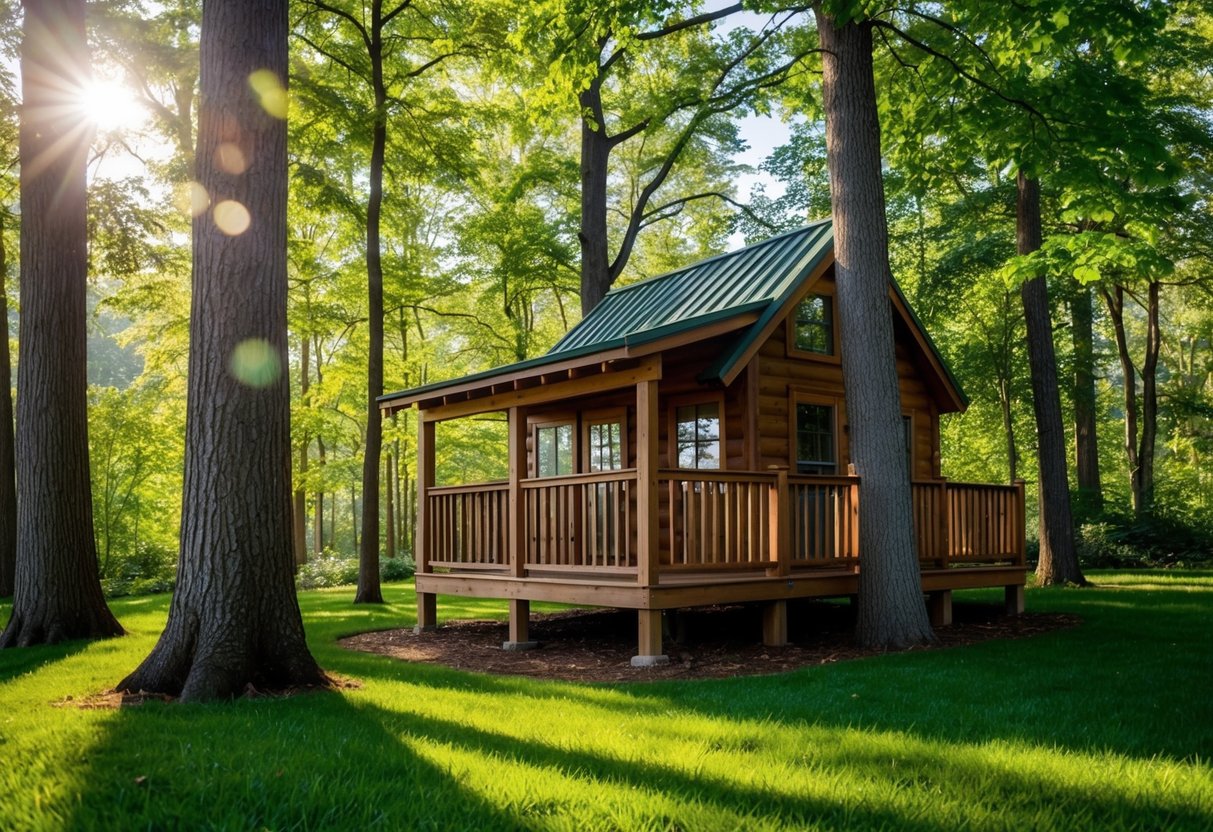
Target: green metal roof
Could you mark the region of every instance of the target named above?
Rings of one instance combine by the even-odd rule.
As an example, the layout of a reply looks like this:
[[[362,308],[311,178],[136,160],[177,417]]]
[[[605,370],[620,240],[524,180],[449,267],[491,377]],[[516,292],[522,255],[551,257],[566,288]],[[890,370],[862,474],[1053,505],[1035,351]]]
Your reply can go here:
[[[633,338],[658,329],[664,336],[694,329],[709,321],[758,309],[772,315],[772,301],[782,301],[832,251],[832,223],[822,221],[663,275],[611,290],[583,321],[573,328],[546,355],[559,356],[586,346]]]
[[[379,397],[380,402],[407,397],[412,399],[451,387],[623,347],[634,346],[690,331],[747,313],[758,312],[758,319],[723,345],[721,355],[698,376],[702,382],[723,380],[774,318],[778,316],[806,279],[833,253],[832,221],[824,220],[668,273],[610,290],[602,301],[543,356],[482,372]],[[927,341],[960,396],[965,396],[928,336]]]

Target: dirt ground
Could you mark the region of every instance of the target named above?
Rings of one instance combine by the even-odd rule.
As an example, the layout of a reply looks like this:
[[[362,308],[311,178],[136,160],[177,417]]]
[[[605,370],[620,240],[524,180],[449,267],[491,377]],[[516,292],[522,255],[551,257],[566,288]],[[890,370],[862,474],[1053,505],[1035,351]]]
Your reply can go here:
[[[536,649],[517,653],[500,649],[507,636],[507,625],[500,621],[451,621],[432,632],[415,634],[409,629],[364,633],[341,640],[343,646],[414,662],[438,664],[470,671],[585,682],[630,682],[672,679],[720,678],[785,672],[803,667],[869,656],[881,652],[857,647],[852,641],[853,612],[848,604],[815,601],[789,604],[789,646],[774,648],[762,646],[760,609],[755,606],[725,606],[682,610],[666,617],[668,665],[633,669],[629,659],[636,653],[637,625],[635,612],[615,610],[578,610],[530,617],[530,637],[539,643]],[[1022,638],[1079,624],[1077,616],[1058,614],[1026,614],[1017,618],[1003,617],[1001,606],[956,603],[953,626],[937,629],[938,644],[914,649],[941,649],[997,639]]]

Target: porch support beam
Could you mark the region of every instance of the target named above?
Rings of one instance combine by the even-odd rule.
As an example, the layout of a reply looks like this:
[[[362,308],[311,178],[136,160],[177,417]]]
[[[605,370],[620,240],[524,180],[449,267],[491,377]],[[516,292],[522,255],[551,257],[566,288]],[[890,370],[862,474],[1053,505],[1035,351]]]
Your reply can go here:
[[[783,600],[766,602],[763,608],[763,645],[770,647],[781,647],[788,645],[788,629],[787,602]]]
[[[435,485],[435,432],[434,423],[418,418],[417,459],[417,511],[414,541],[415,547],[415,572],[423,575],[433,572],[430,565],[432,532],[427,505],[429,489]],[[417,592],[416,633],[435,629],[437,625],[436,616],[436,594]]]
[[[511,407],[508,412],[508,474],[509,478],[508,505],[509,510],[507,548],[511,576],[524,577],[526,573],[526,559],[525,497],[521,488],[521,480],[525,478],[527,463],[527,451],[526,446],[527,432],[525,411],[519,407]],[[511,607],[511,623],[513,620],[513,611]]]
[[[1016,617],[1022,615],[1025,609],[1025,594],[1023,585],[1009,585],[1005,587],[1005,611],[1007,616]]]
[[[646,380],[636,384],[637,420],[636,434],[637,482],[637,502],[638,524],[637,530],[638,572],[638,585],[645,587],[656,585],[659,581],[658,486],[658,381]]]
[[[951,626],[953,618],[952,601],[952,590],[941,590],[929,593],[928,598],[928,609],[931,626],[936,627],[942,627]]]
[[[417,592],[417,606],[416,625],[414,629],[415,634],[437,630],[436,611],[436,594]]]
[[[632,657],[631,662],[632,667],[647,667],[668,664],[670,658],[662,653],[662,610],[648,609],[640,609],[638,613],[638,655]]]
[[[509,640],[502,644],[502,649],[508,651],[524,651],[537,648],[539,643],[529,640],[529,601],[521,599],[510,599],[509,604]]]

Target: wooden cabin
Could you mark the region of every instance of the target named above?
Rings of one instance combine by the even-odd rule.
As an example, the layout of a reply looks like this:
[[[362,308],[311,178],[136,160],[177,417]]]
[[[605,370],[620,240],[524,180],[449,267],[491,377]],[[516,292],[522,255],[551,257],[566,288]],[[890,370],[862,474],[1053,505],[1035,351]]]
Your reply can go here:
[[[379,404],[388,413],[413,405],[419,408],[417,566],[418,628],[434,627],[438,593],[510,600],[510,650],[529,647],[527,619],[531,600],[634,609],[639,619],[637,665],[663,662],[661,611],[720,603],[764,603],[763,638],[770,645],[785,643],[788,599],[855,595],[858,586],[862,475],[850,466],[834,280],[833,229],[827,220],[667,274],[617,288],[544,356],[485,372],[383,396]],[[1024,486],[952,483],[940,474],[939,414],[964,410],[966,398],[896,285],[889,291],[922,585],[936,624],[950,622],[952,589],[1005,586],[1009,612],[1022,611],[1024,578]],[[508,476],[506,481],[435,487],[435,423],[492,412],[508,414]]]

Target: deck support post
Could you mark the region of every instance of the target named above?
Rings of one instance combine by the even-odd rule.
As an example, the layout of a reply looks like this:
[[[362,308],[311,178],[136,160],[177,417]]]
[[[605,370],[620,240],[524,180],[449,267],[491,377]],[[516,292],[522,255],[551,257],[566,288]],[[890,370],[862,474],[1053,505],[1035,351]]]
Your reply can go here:
[[[1005,612],[1007,616],[1016,617],[1022,615],[1025,609],[1025,589],[1023,585],[1010,585],[1005,587]]]
[[[527,429],[525,411],[519,407],[511,407],[508,412],[508,503],[509,517],[508,521],[507,554],[511,577],[520,578],[526,575],[526,544],[525,503],[520,481],[526,477],[527,459]],[[514,621],[514,609],[511,601],[511,629]]]
[[[417,592],[417,608],[416,625],[414,629],[415,634],[437,630],[436,609],[436,594]]]
[[[670,658],[662,653],[662,611],[653,609],[640,609],[638,613],[638,655],[632,657],[631,662],[632,667],[647,667],[668,664]]]
[[[529,600],[521,599],[510,599],[509,604],[509,640],[502,644],[502,649],[508,651],[523,651],[538,648],[538,642],[529,640]]]
[[[637,420],[636,432],[637,442],[637,511],[638,515],[637,536],[637,583],[644,587],[656,585],[659,581],[658,484],[658,382],[653,379],[636,383]],[[660,620],[657,629],[660,639]]]
[[[928,600],[928,606],[930,622],[933,627],[944,627],[951,626],[953,620],[952,597],[952,590],[942,590],[929,593]]]
[[[763,611],[763,645],[770,647],[782,647],[788,644],[788,631],[787,600],[777,600],[764,603]]]
[[[415,572],[420,575],[433,572],[430,564],[433,532],[428,511],[428,491],[435,483],[435,422],[426,418],[426,412],[420,411],[418,417],[417,454],[417,511],[414,532],[415,558]],[[418,592],[415,633],[419,633],[436,629],[436,594]]]

